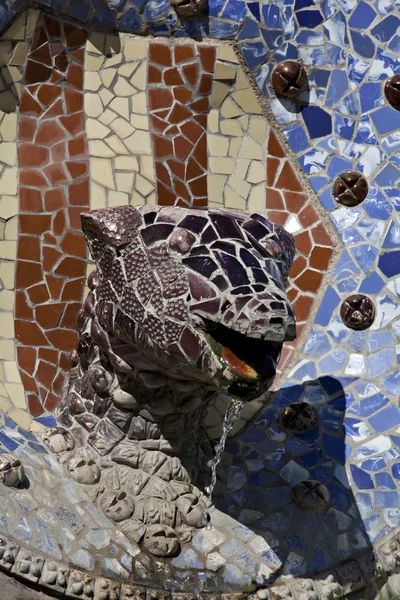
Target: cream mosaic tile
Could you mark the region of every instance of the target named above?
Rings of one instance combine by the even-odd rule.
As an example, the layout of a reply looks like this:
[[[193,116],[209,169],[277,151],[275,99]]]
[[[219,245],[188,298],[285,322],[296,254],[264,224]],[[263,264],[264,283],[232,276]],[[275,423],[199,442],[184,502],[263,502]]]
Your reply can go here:
[[[14,307],[14,292],[10,290],[8,290],[4,288],[4,289],[0,291],[0,310],[5,311],[13,311]],[[15,356],[13,356],[8,359],[10,360],[14,360]],[[0,340],[1,342],[1,337]]]
[[[212,206],[224,206],[237,209],[260,210],[265,209],[266,181],[266,162],[269,125],[262,115],[262,108],[247,76],[240,66],[232,48],[224,45],[217,48],[217,59],[211,101],[213,107],[208,116],[208,133],[207,138],[209,157],[209,170],[208,179],[209,201]]]
[[[86,47],[84,87],[85,95],[86,128],[89,144],[91,179],[91,207],[96,208],[126,204],[139,204],[154,201],[155,177],[145,90],[146,84],[148,40],[95,34],[90,35]],[[110,56],[104,59],[101,53],[107,51]]]
[[[222,61],[227,61],[233,63],[238,63],[239,61],[232,47],[226,45],[222,45],[218,47],[218,59]]]
[[[14,361],[4,361],[3,366],[6,379],[8,383],[12,383],[21,384],[21,379],[18,367],[16,362]]]
[[[15,355],[14,340],[4,339],[0,338],[0,360],[15,360]],[[2,307],[1,303],[4,292],[0,293],[0,310]]]
[[[6,397],[0,396],[0,412],[4,414],[7,414],[10,410],[14,408],[14,407],[9,399],[6,391],[5,390]]]
[[[2,338],[7,339],[13,339],[13,341],[15,337],[14,318],[14,313],[11,311],[7,312],[2,312],[1,317],[1,330]]]
[[[18,238],[18,219],[17,217],[13,217],[7,221],[5,225],[5,239],[7,240],[11,240],[15,241],[15,245]],[[16,254],[15,252],[15,256],[16,258]]]
[[[20,384],[4,383],[4,386],[13,405],[18,408],[26,408],[25,398],[24,387]]]
[[[10,290],[14,289],[15,283],[15,265],[14,261],[0,261],[0,279],[2,283],[5,288]]]
[[[21,408],[16,408],[18,409],[11,410],[8,415],[9,417],[21,427],[26,430],[30,428],[31,420],[30,416],[29,415],[26,411],[19,409]]]

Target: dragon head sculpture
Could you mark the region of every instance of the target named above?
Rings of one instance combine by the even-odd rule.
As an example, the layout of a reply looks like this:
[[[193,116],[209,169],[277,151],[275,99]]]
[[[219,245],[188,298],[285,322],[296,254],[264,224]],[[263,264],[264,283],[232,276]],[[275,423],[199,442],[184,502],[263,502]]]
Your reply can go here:
[[[271,384],[283,342],[295,338],[295,322],[293,312],[284,292],[287,275],[295,252],[293,238],[281,227],[270,222],[263,215],[214,209],[196,210],[155,206],[136,207],[127,206],[93,211],[82,214],[82,227],[97,268],[96,287],[96,319],[110,337],[114,352],[145,377],[162,373],[173,379],[193,380],[244,400],[249,400],[261,395]],[[94,319],[91,336],[102,347],[102,334]],[[86,314],[84,309],[81,316],[82,331]],[[93,300],[89,295],[86,310]]]

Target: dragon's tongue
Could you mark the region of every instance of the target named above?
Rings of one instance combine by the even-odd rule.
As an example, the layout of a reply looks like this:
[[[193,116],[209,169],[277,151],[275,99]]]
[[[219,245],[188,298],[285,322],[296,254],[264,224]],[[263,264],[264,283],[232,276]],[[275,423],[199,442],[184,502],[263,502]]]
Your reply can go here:
[[[222,346],[221,355],[224,360],[228,363],[230,367],[237,375],[250,379],[255,379],[259,376],[256,371],[246,363],[237,357],[228,347]]]

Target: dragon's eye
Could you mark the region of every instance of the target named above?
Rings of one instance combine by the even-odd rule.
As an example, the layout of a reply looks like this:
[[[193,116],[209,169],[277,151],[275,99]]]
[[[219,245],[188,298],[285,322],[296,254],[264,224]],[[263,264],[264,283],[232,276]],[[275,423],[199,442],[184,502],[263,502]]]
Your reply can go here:
[[[185,229],[181,228],[177,228],[172,235],[169,241],[170,247],[175,250],[182,254],[186,254],[190,250],[194,243],[196,239],[194,235],[190,232]]]

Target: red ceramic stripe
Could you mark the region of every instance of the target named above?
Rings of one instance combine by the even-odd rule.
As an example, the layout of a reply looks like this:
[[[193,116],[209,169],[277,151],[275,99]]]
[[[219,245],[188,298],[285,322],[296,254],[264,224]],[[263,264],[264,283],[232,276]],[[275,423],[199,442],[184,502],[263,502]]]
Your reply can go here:
[[[165,43],[151,42],[149,48],[148,75],[148,103],[157,182],[158,203],[164,205],[173,205],[198,207],[207,206],[207,118],[217,50],[214,46],[192,43],[172,46]]]
[[[288,297],[292,303],[296,317],[297,329],[297,338],[295,342],[285,344],[279,365],[279,371],[286,367],[293,357],[295,348],[307,321],[331,258],[334,244],[329,233],[319,216],[296,174],[285,151],[272,128],[269,133],[268,148],[268,155],[266,161],[266,177],[267,185],[266,206],[268,213],[268,218],[273,222],[285,226],[291,216],[295,216],[302,229],[294,235],[296,243],[296,257],[289,275],[287,291]]]
[[[86,31],[44,14],[39,22],[27,62],[21,93],[18,133],[19,211],[19,234],[16,273],[16,291],[15,324],[18,363],[31,415],[36,418],[46,410],[53,411],[59,402],[68,366],[67,354],[74,348],[76,341],[75,316],[82,300],[86,267],[86,247],[80,228],[80,213],[89,207],[89,165],[83,106],[83,68]]]

